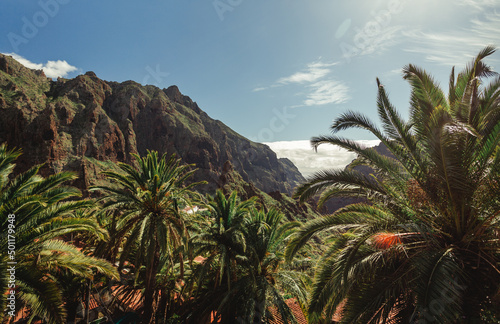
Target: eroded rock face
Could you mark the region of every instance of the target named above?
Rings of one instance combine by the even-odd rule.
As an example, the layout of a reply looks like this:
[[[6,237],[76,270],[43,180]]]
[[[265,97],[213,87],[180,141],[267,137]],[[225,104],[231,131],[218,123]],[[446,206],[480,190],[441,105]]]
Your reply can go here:
[[[297,169],[290,161],[277,159],[276,154],[265,145],[252,142],[238,134],[222,123],[209,117],[188,97],[183,95],[175,85],[163,90],[153,86],[143,86],[130,80],[122,83],[102,81],[92,71],[69,80],[59,78],[56,82],[46,78],[43,72],[27,69],[10,57],[0,54],[0,143],[7,142],[9,148],[17,147],[24,151],[18,162],[17,171],[24,171],[36,164],[45,163],[41,172],[46,175],[65,170],[77,172],[80,177],[74,184],[84,191],[90,186],[102,180],[101,171],[110,167],[109,161],[133,163],[132,153],[143,155],[149,150],[155,150],[170,155],[175,153],[187,163],[194,163],[198,169],[194,181],[205,180],[210,183],[200,190],[211,193],[216,187],[225,164],[228,160],[244,181],[251,182],[259,189],[265,192],[277,191],[290,193],[295,185],[304,180]]]

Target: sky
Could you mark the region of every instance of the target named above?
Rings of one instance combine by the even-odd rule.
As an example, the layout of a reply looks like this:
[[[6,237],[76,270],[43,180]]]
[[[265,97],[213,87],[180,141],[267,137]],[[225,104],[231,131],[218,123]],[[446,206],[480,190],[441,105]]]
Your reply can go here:
[[[410,63],[418,65],[433,74],[445,90],[452,66],[461,69],[486,45],[500,46],[500,0],[314,0],[147,0],[141,1],[119,0],[0,0],[0,52],[12,55],[28,67],[44,70],[47,76],[72,78],[87,71],[94,71],[101,79],[120,82],[130,80],[163,88],[176,84],[182,93],[189,96],[213,118],[219,120],[249,139],[270,144],[279,156],[297,156],[311,137],[327,134],[333,120],[348,110],[361,112],[376,122],[376,77],[380,79],[396,107],[406,118],[409,98],[409,85],[401,78],[401,68]],[[357,130],[347,130],[340,135],[357,140],[375,140],[370,134]],[[500,69],[500,54],[496,53],[486,61],[496,70]],[[298,169],[305,170],[308,165],[301,165]]]

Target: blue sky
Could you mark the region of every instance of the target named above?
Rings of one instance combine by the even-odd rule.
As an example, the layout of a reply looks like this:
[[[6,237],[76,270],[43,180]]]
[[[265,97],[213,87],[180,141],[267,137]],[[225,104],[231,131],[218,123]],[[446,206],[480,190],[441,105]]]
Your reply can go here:
[[[255,141],[266,142],[307,140],[313,136],[327,133],[332,120],[348,109],[362,112],[376,120],[376,76],[381,79],[396,106],[405,116],[409,95],[409,87],[400,75],[400,69],[410,62],[429,70],[445,88],[452,66],[462,67],[484,46],[490,44],[500,46],[500,0],[413,1],[409,0],[314,0],[147,0],[143,1],[115,0],[2,0],[0,12],[0,53],[13,53],[25,59],[25,64],[46,70],[46,75],[71,77],[93,70],[100,78],[111,81],[131,80],[164,88],[175,84],[213,118],[220,120],[241,134]],[[353,139],[373,139],[367,133],[352,131],[343,134]],[[487,61],[494,67],[500,67],[500,56],[498,52]]]

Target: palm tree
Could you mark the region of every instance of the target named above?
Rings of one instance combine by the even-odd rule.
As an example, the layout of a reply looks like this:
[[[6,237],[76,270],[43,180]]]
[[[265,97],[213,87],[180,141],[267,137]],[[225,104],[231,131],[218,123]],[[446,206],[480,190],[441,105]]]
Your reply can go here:
[[[220,286],[222,281],[226,281],[228,290],[231,286],[231,280],[236,267],[237,257],[243,257],[246,250],[246,244],[244,234],[244,224],[246,219],[249,215],[250,208],[255,204],[255,198],[240,202],[236,191],[232,192],[227,199],[221,190],[217,190],[215,197],[208,196],[209,219],[200,233],[193,238],[193,245],[195,249],[195,255],[206,257],[203,261],[201,270],[216,269],[216,274],[214,288]],[[202,280],[205,273],[202,272],[199,275]]]
[[[295,323],[296,319],[285,301],[284,293],[297,299],[300,305],[305,305],[307,300],[307,292],[309,284],[309,278],[307,274],[295,268],[293,263],[285,264],[285,257],[284,250],[287,241],[290,236],[301,223],[295,221],[283,222],[283,214],[273,208],[266,211],[253,208],[251,217],[246,225],[246,233],[248,250],[247,255],[249,268],[249,272],[241,281],[250,283],[241,298],[243,312],[242,317],[247,320],[252,320],[258,323],[269,320],[274,316],[269,310],[274,307],[285,323]]]
[[[483,79],[496,75],[482,60],[494,52],[493,47],[487,47],[456,77],[452,69],[447,97],[427,72],[412,65],[404,67],[404,77],[411,84],[410,121],[403,120],[390,102],[383,86],[378,80],[377,108],[383,131],[363,115],[352,112],[345,113],[335,120],[332,126],[333,133],[350,128],[365,129],[374,134],[393,155],[385,156],[347,139],[335,136],[322,136],[311,139],[314,147],[327,143],[340,146],[358,154],[357,164],[367,165],[374,171],[369,177],[351,169],[318,172],[296,191],[296,196],[304,200],[320,193],[320,204],[332,197],[364,196],[370,202],[350,205],[331,214],[308,222],[297,232],[287,249],[287,257],[291,258],[313,235],[325,231],[334,237],[317,270],[309,304],[309,320],[313,322],[331,318],[336,309],[343,309],[342,322],[376,323],[422,321],[446,323],[478,323],[492,307],[491,303],[499,294],[500,271],[499,218],[500,207],[499,186],[500,155],[498,151],[500,138],[500,77],[495,77],[489,84],[483,85]]]
[[[183,238],[189,237],[185,222],[185,215],[180,207],[190,206],[193,193],[189,190],[198,183],[185,184],[186,180],[197,170],[188,170],[193,165],[181,165],[181,161],[173,155],[167,160],[165,153],[160,159],[157,152],[149,150],[147,156],[142,158],[134,154],[139,169],[124,163],[119,164],[122,173],[110,171],[103,173],[116,184],[108,186],[96,186],[91,189],[104,191],[105,195],[102,199],[104,203],[104,208],[119,212],[120,216],[116,223],[115,235],[112,239],[114,243],[122,248],[120,259],[120,268],[134,250],[134,258],[133,262],[138,276],[143,265],[145,270],[144,279],[145,284],[144,295],[144,321],[151,324],[154,320],[154,310],[159,296],[156,284],[156,276],[159,270],[160,260],[162,256],[172,257],[183,244]]]
[[[202,262],[198,265],[195,264],[195,270],[186,289],[194,289],[193,293],[197,298],[197,305],[193,317],[199,319],[204,317],[207,322],[214,311],[221,321],[234,320],[234,315],[231,311],[225,314],[217,310],[221,301],[219,297],[231,289],[232,282],[236,281],[241,271],[240,262],[245,259],[246,245],[244,226],[249,215],[250,209],[255,205],[255,198],[241,202],[235,190],[226,198],[222,190],[217,190],[215,196],[207,196],[206,215],[200,219],[194,231],[196,233],[192,238],[192,245],[194,249],[194,255],[200,256]]]
[[[224,249],[234,255],[230,270],[225,270],[227,281],[221,280],[219,274],[223,269],[223,264],[220,260],[212,269],[212,276],[206,276],[208,280],[199,283],[201,289],[196,296],[195,311],[191,317],[197,320],[203,319],[223,323],[261,323],[274,317],[269,308],[274,308],[285,323],[295,322],[295,318],[285,301],[283,292],[298,298],[299,302],[305,303],[307,299],[307,290],[308,278],[306,274],[286,265],[284,261],[284,248],[286,240],[298,223],[294,222],[282,223],[283,215],[274,209],[264,212],[252,207],[249,214],[238,221],[238,231],[233,225],[229,226],[227,221],[221,220],[221,225],[214,227],[220,231],[224,222],[228,229],[222,233],[225,238],[218,237],[218,245],[211,246],[219,246],[224,245]],[[229,239],[231,235],[229,231],[233,232],[233,237],[237,230],[238,244],[234,244],[234,239]],[[235,201],[233,192],[226,202]],[[217,202],[225,201],[218,193]],[[241,238],[240,231],[245,235]],[[217,237],[217,232],[212,237]]]
[[[4,143],[0,148],[0,221],[2,232],[0,238],[0,271],[5,274],[7,269],[15,268],[13,275],[15,283],[5,276],[0,277],[0,286],[10,292],[14,291],[17,312],[27,305],[31,312],[31,318],[38,317],[50,323],[65,323],[66,311],[63,306],[62,289],[59,279],[62,272],[67,272],[83,278],[92,278],[94,269],[106,275],[117,278],[117,272],[108,262],[85,255],[78,249],[60,239],[65,234],[85,232],[103,240],[107,237],[107,232],[100,228],[95,220],[83,213],[77,213],[92,206],[91,201],[66,201],[67,199],[76,197],[80,194],[76,188],[61,186],[65,182],[76,178],[73,173],[60,173],[44,178],[38,175],[40,166],[35,167],[10,179],[16,158],[20,155],[20,151],[8,150]],[[6,309],[8,295],[1,293],[1,309]],[[6,312],[1,312],[0,320],[4,319]]]

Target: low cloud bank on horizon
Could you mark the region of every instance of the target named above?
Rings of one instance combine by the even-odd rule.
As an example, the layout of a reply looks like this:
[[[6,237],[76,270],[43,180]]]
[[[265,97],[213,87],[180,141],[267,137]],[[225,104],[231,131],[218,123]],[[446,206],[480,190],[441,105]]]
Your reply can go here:
[[[309,140],[301,140],[297,141],[290,141],[268,142],[262,143],[267,145],[277,154],[278,158],[288,158],[295,164],[304,177],[308,177],[318,171],[328,169],[341,169],[348,165],[352,160],[356,158],[356,154],[336,146],[324,144],[319,146],[316,153],[312,147]],[[371,147],[379,144],[380,140],[359,140],[358,143]]]
[[[32,69],[40,70],[40,69],[44,71],[45,75],[50,78],[65,77],[71,72],[77,71],[79,69],[76,67],[71,65],[64,60],[50,61],[46,63],[34,63],[15,53],[2,53],[13,57],[17,61],[26,67]]]

